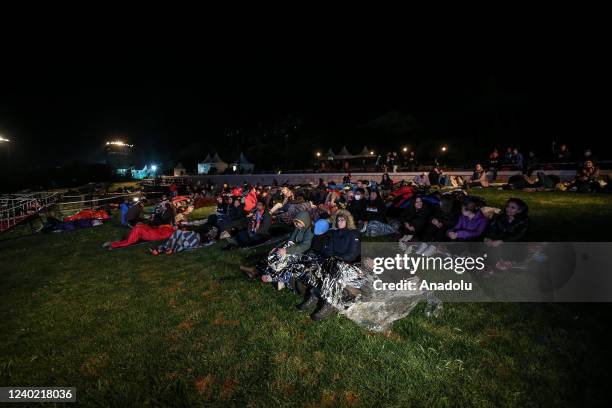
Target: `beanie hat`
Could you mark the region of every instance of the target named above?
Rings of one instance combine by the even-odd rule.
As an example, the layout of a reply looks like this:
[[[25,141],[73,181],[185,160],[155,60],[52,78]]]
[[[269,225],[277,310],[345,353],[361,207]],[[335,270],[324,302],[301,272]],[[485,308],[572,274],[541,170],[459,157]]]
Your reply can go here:
[[[328,221],[324,219],[320,219],[315,223],[314,228],[314,234],[316,235],[320,235],[324,234],[328,231],[330,226]]]

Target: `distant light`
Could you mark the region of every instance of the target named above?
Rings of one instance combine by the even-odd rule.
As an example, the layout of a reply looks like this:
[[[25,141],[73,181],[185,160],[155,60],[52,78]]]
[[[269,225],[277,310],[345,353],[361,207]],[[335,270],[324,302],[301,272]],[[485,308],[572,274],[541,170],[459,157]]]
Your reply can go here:
[[[370,151],[370,155],[374,155],[374,151]]]
[[[129,147],[131,148],[135,146],[132,144],[128,144],[118,140],[114,141],[108,141],[107,140],[106,145],[115,145]]]
[[[442,152],[446,152],[447,151],[447,147],[445,146],[444,145],[441,149]]]
[[[152,165],[151,167],[152,171],[156,172],[155,171],[157,170],[157,166],[156,165]]]
[[[316,152],[316,156],[319,157],[321,156],[321,153],[320,152]]]
[[[133,200],[134,202],[138,202],[139,200],[139,198],[138,197],[134,197]]]
[[[5,138],[1,136],[0,137],[0,142],[10,142],[10,140]]]
[[[404,151],[402,152],[407,152],[408,150],[407,146],[406,148],[405,146],[402,150]]]

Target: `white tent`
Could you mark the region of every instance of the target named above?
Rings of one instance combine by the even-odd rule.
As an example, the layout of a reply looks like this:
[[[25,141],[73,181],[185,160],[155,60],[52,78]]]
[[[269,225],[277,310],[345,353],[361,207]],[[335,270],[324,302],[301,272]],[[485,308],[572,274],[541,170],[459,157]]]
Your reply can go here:
[[[364,146],[362,150],[359,154],[359,156],[366,157],[371,155],[370,152],[370,150],[366,147],[368,146]]]
[[[212,165],[216,168],[217,172],[220,173],[224,172],[228,167],[228,163],[224,162],[216,152],[215,154],[211,160]]]
[[[346,146],[343,146],[339,153],[335,157],[335,159],[344,159],[353,158],[354,156],[348,152]]]
[[[323,160],[333,160],[335,156],[335,155],[332,149],[330,148],[327,152],[323,157],[320,158]]]
[[[243,152],[241,152],[238,159],[233,163],[232,162],[232,166],[236,166],[237,169],[242,169],[243,172],[248,173],[252,173],[254,169],[254,164],[248,161]]]
[[[211,162],[212,162],[210,154],[207,154],[206,158],[203,161],[198,163],[198,174],[208,174],[209,170],[211,166]]]
[[[187,172],[184,166],[179,162],[177,166],[174,169],[174,176],[177,177],[178,177],[186,175]]]
[[[198,174],[209,174],[210,170],[214,167],[218,173],[222,173],[228,168],[228,164],[221,159],[216,152],[212,158],[210,154],[207,155],[203,162],[198,163]]]

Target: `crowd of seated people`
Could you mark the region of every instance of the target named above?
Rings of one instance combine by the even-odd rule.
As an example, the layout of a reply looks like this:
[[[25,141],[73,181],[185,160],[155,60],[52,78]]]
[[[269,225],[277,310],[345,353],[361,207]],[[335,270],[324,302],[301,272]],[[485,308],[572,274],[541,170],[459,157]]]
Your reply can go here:
[[[395,183],[388,193],[383,193],[382,184],[358,182],[339,185],[321,182],[312,187],[296,186],[250,186],[246,189],[220,188],[216,213],[208,217],[208,241],[227,238],[228,244],[224,249],[253,247],[270,242],[272,226],[277,225],[292,229],[284,240],[275,242],[274,247],[267,256],[254,266],[241,265],[241,270],[251,277],[275,284],[278,289],[288,287],[304,296],[303,302],[298,305],[299,310],[310,310],[317,305],[311,316],[314,320],[322,319],[338,310],[346,308],[359,299],[367,299],[366,271],[360,264],[360,244],[362,236],[385,236],[391,241],[426,242],[483,242],[492,250],[493,269],[504,270],[509,268],[524,255],[512,253],[510,257],[500,250],[504,242],[522,241],[526,238],[528,224],[527,205],[519,199],[508,199],[505,209],[497,214],[488,210],[483,199],[467,195],[464,190],[441,191],[424,189],[408,182]],[[183,232],[179,226],[167,243],[151,251],[158,253],[172,253],[200,244],[202,240],[191,231]],[[245,198],[253,190],[257,199],[255,207],[249,211],[244,210]],[[291,212],[289,219],[282,216]]]

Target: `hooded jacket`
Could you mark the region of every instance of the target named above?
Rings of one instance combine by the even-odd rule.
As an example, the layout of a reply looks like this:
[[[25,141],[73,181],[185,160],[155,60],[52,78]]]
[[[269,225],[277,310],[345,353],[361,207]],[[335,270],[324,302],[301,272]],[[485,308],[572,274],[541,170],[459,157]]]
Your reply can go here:
[[[305,252],[310,249],[314,234],[311,229],[311,222],[309,214],[306,212],[301,212],[296,215],[295,220],[298,220],[304,223],[304,228],[294,228],[290,235],[288,241],[294,242],[294,245],[290,246],[286,249],[287,254],[301,254]]]

